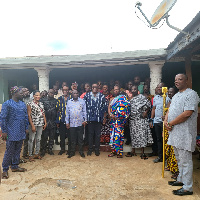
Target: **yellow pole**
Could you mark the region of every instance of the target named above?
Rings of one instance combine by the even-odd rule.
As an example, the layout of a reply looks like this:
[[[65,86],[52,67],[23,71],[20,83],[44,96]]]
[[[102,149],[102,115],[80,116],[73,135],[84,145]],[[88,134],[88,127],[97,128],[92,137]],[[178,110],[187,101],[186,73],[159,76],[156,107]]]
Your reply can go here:
[[[164,125],[164,121],[163,123],[163,158],[162,173],[162,178],[164,178],[164,174],[165,164],[165,140]],[[162,87],[163,99],[163,117],[165,114],[166,100],[166,94],[168,90],[167,87]]]

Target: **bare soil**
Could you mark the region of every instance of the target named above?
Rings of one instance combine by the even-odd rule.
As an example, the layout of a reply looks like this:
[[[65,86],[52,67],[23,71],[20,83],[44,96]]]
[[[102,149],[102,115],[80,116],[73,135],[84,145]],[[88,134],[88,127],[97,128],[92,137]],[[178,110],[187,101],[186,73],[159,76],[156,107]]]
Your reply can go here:
[[[36,199],[55,200],[65,199],[69,200],[73,199],[78,200],[92,199],[109,200],[122,199],[139,200],[146,200],[150,199],[157,200],[196,200],[200,199],[200,169],[196,169],[200,166],[200,161],[196,159],[199,157],[194,155],[194,194],[191,196],[186,196],[182,197],[173,195],[172,190],[181,188],[170,186],[166,183],[170,180],[171,172],[165,172],[165,178],[161,178],[162,163],[153,164],[154,157],[147,160],[141,160],[138,153],[138,156],[129,158],[125,157],[121,159],[116,157],[108,158],[108,152],[101,152],[100,156],[98,157],[94,155],[81,158],[77,152],[75,157],[68,159],[66,155],[58,156],[58,151],[54,151],[55,155],[53,156],[47,155],[41,160],[37,160],[34,162],[28,162],[20,165],[21,167],[25,167],[28,171],[24,173],[14,172],[9,171],[9,179],[3,180],[0,186],[0,200],[18,200],[22,199],[27,200],[38,200]],[[5,147],[5,143],[0,144],[0,162],[2,163]],[[67,183],[66,185],[58,185],[58,181],[64,178]]]

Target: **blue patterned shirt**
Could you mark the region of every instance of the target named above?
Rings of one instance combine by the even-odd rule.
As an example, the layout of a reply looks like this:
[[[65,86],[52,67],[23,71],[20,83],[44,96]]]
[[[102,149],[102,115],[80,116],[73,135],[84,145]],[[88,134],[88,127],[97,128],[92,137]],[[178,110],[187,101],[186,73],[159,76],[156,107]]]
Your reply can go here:
[[[66,124],[70,124],[70,127],[77,127],[82,126],[82,124],[85,120],[86,122],[86,106],[85,101],[79,98],[77,99],[79,100],[75,101],[72,99],[69,100],[67,104],[66,111]]]
[[[90,93],[86,93],[86,95],[84,97],[85,102],[86,102],[87,120],[88,121],[93,121],[102,122],[103,118],[105,112],[107,112],[108,108],[106,101],[105,96],[101,93],[100,92],[96,94],[96,98],[91,91]]]
[[[70,97],[67,98],[67,100],[65,100],[64,96],[60,96],[58,99],[56,107],[58,110],[57,118],[56,119],[56,123],[60,123],[61,122],[65,123],[66,111],[66,106],[69,99],[70,101]]]
[[[26,135],[25,131],[28,130],[28,119],[27,108],[24,102],[20,101],[16,102],[14,100],[10,99],[3,103],[1,113],[1,123],[2,133],[7,133],[7,141],[19,141],[25,139]]]

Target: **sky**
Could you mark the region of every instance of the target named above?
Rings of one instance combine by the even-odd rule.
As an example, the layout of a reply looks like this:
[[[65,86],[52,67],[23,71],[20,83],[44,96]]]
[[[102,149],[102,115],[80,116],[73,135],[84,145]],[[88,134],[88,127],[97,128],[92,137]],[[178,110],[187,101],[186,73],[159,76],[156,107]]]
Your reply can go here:
[[[51,55],[78,55],[117,52],[166,48],[174,39],[177,36],[178,32],[168,27],[165,22],[159,29],[151,29],[144,24],[137,16],[144,20],[138,9],[135,9],[136,0],[16,0],[0,0],[0,22],[1,26],[0,39],[0,57],[17,57],[28,56]],[[175,5],[169,13],[170,15],[169,20],[170,24],[182,29],[193,19],[200,9],[200,0],[178,0]],[[150,20],[152,15],[162,0],[139,0],[142,4],[141,8]],[[158,27],[164,22],[162,20]]]

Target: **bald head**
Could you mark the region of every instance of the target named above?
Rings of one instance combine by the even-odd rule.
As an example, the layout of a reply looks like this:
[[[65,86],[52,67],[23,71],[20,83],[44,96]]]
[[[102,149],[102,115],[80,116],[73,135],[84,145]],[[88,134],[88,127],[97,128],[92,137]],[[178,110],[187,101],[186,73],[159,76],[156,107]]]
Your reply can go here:
[[[185,90],[186,88],[187,90],[187,85],[188,79],[187,75],[183,74],[177,74],[175,77],[175,85],[179,90],[181,92]]]

